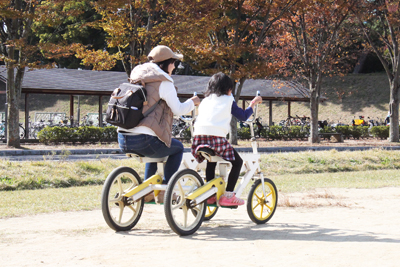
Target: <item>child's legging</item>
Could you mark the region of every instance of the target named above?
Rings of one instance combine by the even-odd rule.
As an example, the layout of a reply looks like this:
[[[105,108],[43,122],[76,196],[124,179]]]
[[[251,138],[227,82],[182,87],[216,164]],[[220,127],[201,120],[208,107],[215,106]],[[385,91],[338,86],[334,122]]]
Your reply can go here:
[[[232,167],[228,177],[228,181],[226,189],[226,191],[230,192],[234,192],[235,186],[239,177],[241,168],[243,164],[243,161],[235,149],[233,149],[235,158],[236,159],[232,161],[228,161],[232,163]],[[215,178],[215,171],[217,163],[215,162],[207,162],[206,171],[206,180],[207,182]]]

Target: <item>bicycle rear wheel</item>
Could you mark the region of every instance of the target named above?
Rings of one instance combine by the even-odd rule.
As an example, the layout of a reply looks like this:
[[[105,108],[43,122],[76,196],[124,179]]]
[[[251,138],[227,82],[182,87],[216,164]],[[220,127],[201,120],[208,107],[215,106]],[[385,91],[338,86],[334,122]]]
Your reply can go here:
[[[191,235],[196,232],[201,225],[206,211],[206,201],[195,206],[191,204],[191,200],[186,199],[186,197],[204,184],[203,180],[198,173],[190,169],[184,169],[173,176],[169,182],[165,195],[164,204],[164,209],[166,218],[169,225],[174,232],[181,236]]]
[[[126,231],[131,229],[136,225],[140,218],[143,210],[144,202],[143,198],[133,203],[132,198],[123,197],[123,195],[137,185],[141,184],[141,180],[138,174],[132,169],[128,167],[118,167],[111,172],[106,179],[101,194],[101,200],[103,217],[111,229],[118,231]]]

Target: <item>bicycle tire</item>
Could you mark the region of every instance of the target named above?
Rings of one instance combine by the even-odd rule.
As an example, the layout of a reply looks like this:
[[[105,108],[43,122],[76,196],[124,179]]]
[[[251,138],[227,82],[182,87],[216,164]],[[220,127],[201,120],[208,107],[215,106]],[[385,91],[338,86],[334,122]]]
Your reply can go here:
[[[276,187],[273,181],[268,178],[264,178],[264,191],[262,185],[262,180],[260,179],[256,180],[252,186],[249,192],[247,202],[247,211],[249,216],[251,220],[257,224],[264,224],[270,220],[273,216],[276,210],[278,201],[278,192]]]
[[[204,181],[196,171],[189,169],[185,169],[176,173],[170,180],[164,198],[164,209],[166,218],[169,225],[174,232],[180,236],[186,236],[195,233],[199,228],[203,222],[206,210],[206,202],[201,203],[193,207],[190,204],[190,200],[186,199],[186,196],[204,184]]]
[[[133,203],[131,199],[123,196],[124,192],[125,192],[142,183],[140,178],[136,171],[128,167],[118,167],[111,172],[106,179],[101,194],[101,202],[103,217],[110,228],[117,231],[127,231],[131,229],[136,225],[140,218],[144,207],[144,202],[143,198]],[[115,187],[113,186],[117,183]]]

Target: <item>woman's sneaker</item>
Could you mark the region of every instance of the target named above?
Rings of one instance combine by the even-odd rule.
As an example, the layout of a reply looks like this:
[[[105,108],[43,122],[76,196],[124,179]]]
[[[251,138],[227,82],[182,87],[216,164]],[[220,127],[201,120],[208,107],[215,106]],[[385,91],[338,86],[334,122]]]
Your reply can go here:
[[[242,199],[236,197],[234,192],[227,192],[223,195],[222,195],[219,201],[219,204],[222,206],[237,206],[244,205],[245,201]]]
[[[163,204],[164,200],[165,190],[160,190],[158,194],[155,198],[155,202],[158,204]]]
[[[154,193],[152,192],[150,193],[144,197],[144,202],[146,203],[150,202],[154,202],[155,201],[154,197]]]

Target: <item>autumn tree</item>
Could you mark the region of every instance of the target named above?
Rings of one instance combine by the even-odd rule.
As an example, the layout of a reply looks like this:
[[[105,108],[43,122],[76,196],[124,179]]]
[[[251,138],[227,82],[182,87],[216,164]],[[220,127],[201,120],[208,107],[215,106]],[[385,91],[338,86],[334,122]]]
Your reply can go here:
[[[192,67],[205,73],[211,75],[219,71],[223,71],[236,81],[237,85],[233,92],[236,101],[238,101],[245,81],[250,78],[264,78],[273,73],[279,66],[280,61],[271,61],[270,48],[265,41],[267,36],[272,33],[273,26],[287,10],[295,4],[298,0],[276,0],[272,1],[250,0],[200,0],[195,2],[188,0],[172,0],[166,10],[170,15],[159,28],[170,29],[169,34],[164,36],[162,41],[177,48],[184,54],[186,62],[190,63]],[[230,140],[233,144],[237,144],[236,128],[237,122],[234,117],[231,126]]]
[[[339,65],[341,50],[344,41],[350,38],[342,27],[356,1],[342,0],[301,0],[280,22],[280,33],[270,38],[271,47],[275,48],[273,55],[286,61],[286,66],[280,70],[285,75],[299,80],[303,79],[307,82],[310,93],[310,113],[311,121],[309,142],[314,143],[319,142],[318,129],[318,112],[321,95],[321,84],[324,76],[335,71],[334,67]]]
[[[367,49],[371,50],[376,54],[383,66],[388,78],[390,87],[390,92],[389,109],[390,119],[389,142],[399,142],[399,89],[400,53],[399,49],[400,33],[400,9],[398,0],[375,0],[367,1],[360,1],[353,10],[359,26],[366,40]]]
[[[18,0],[0,0],[0,38],[1,60],[5,61],[7,72],[7,100],[8,105],[7,110],[7,146],[20,147],[19,130],[19,101],[21,94],[21,87],[26,67],[36,68],[37,67],[47,67],[41,63],[43,58],[54,58],[71,55],[77,45],[63,42],[56,43],[50,42],[39,42],[32,30],[32,24],[39,21],[45,25],[53,25],[59,22],[60,15],[67,16],[74,16],[81,11],[70,7],[70,3],[76,2],[64,0],[44,1],[32,0],[28,1]],[[52,66],[52,62],[49,62],[48,66]]]
[[[124,69],[128,76],[135,65],[146,60],[147,55],[156,44],[161,40],[162,34],[157,27],[163,19],[165,2],[156,0],[142,1],[120,0],[107,1],[105,0],[92,1],[93,7],[101,17],[100,19],[88,24],[92,27],[103,30],[106,34],[106,47],[103,49],[98,49],[88,46],[80,49],[77,54],[77,57],[81,58],[84,65],[90,66],[95,70],[108,70],[114,67],[118,61],[122,62]]]
[[[97,29],[89,26],[98,20],[102,17],[92,8],[91,0],[82,0],[80,1],[69,1],[66,6],[53,9],[52,12],[52,16],[47,20],[40,19],[33,22],[32,27],[32,31],[37,42],[42,44],[49,43],[56,44],[60,43],[77,44],[82,44],[82,46],[89,46],[93,49],[98,49],[102,50],[106,48],[105,37],[105,32],[101,29]],[[76,57],[74,53],[68,57],[49,58],[51,59],[41,58],[44,63],[54,62],[59,68],[77,69],[82,67],[81,60]],[[73,10],[78,12],[64,13],[68,10]]]

